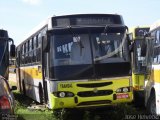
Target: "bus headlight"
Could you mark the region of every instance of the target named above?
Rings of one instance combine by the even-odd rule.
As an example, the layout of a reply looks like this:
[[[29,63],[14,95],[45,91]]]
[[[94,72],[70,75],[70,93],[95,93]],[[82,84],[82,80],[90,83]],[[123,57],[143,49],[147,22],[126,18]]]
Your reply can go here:
[[[65,92],[60,92],[59,95],[59,97],[63,97],[61,98],[65,97]]]
[[[126,86],[124,89],[123,87],[123,92],[128,92],[129,90]]]
[[[123,93],[130,92],[130,87],[121,87],[123,88],[118,88],[116,91],[116,93]]]

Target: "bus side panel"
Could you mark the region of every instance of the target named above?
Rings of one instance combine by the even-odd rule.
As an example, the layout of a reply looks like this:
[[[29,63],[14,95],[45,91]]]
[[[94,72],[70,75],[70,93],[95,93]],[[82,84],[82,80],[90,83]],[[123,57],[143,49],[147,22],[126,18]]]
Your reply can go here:
[[[154,85],[156,98],[156,104],[157,114],[160,115],[160,65],[155,66],[157,65],[155,65],[153,68],[153,71],[151,72],[155,72],[152,74],[155,74],[151,77],[153,77],[152,80],[154,81]]]
[[[20,92],[22,92],[21,81],[20,73],[20,69],[18,68],[16,68],[16,75],[17,87]]]
[[[133,89],[139,91],[140,90],[144,90],[144,82],[145,76],[141,74],[136,74],[132,73],[132,79],[133,85]]]
[[[38,65],[34,66],[21,67],[21,72],[20,76],[21,74],[22,86],[24,90],[25,88],[26,94],[26,95],[38,102],[40,102],[40,94],[44,94],[42,93],[40,93],[39,88],[40,84],[42,85],[42,89],[43,89],[42,76],[42,74],[41,65],[37,66]],[[24,86],[23,85],[23,80],[24,82]]]
[[[153,65],[152,68],[151,72],[150,77],[147,78],[150,78],[146,81],[145,94],[145,103],[146,107],[148,102],[149,102],[149,98],[154,94],[151,94],[153,89],[155,92],[156,106],[156,111],[159,116],[160,114],[160,66],[158,65]]]
[[[160,115],[160,82],[155,84],[156,98],[156,104],[157,114]]]

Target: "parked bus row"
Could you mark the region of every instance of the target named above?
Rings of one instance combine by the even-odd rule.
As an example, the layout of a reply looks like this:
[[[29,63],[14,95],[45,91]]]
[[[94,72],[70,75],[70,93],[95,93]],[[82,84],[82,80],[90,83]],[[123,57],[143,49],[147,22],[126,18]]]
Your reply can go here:
[[[159,78],[160,74],[160,56],[159,58],[160,53],[159,49],[160,47],[160,20],[159,22],[155,22],[150,28],[150,31],[145,38],[146,42],[146,44],[143,48],[142,50],[143,54],[142,55],[146,57],[146,66],[145,64],[147,76],[145,80],[145,106],[147,107],[147,111],[152,114],[160,115],[160,76]]]
[[[160,89],[159,66],[159,49],[160,29],[159,24],[152,26],[140,26],[129,29],[125,24],[121,15],[113,14],[78,14],[76,15],[67,15],[50,17],[30,33],[22,43],[17,46],[16,51],[16,72],[18,87],[20,92],[40,103],[45,104],[49,109],[72,108],[99,107],[121,103],[128,103],[133,101],[136,106],[144,104],[146,107],[148,112],[155,115],[160,115],[160,97],[159,93]]]

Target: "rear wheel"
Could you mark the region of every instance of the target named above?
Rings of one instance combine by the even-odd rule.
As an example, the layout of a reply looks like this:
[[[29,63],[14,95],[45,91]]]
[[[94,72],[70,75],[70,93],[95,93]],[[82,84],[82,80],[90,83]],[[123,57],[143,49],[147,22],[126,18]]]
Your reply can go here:
[[[156,104],[155,95],[153,95],[155,94],[151,95],[148,101],[147,106],[147,111],[149,114],[156,115]]]
[[[39,95],[40,103],[43,103],[44,101],[44,96],[42,86],[43,85],[39,84]]]
[[[22,86],[23,90],[23,94],[26,95],[26,92],[24,80],[23,79]]]

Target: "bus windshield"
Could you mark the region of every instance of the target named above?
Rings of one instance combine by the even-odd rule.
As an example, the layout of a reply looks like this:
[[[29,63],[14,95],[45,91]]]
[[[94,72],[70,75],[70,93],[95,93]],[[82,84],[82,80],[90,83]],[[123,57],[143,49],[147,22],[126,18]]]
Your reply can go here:
[[[94,52],[95,56],[94,61],[96,62],[98,61],[104,63],[123,62],[127,61],[129,60],[127,47],[126,44],[126,39],[124,35],[126,34],[122,33],[106,33],[105,35],[102,33],[96,33],[98,34],[94,34],[92,35],[94,50],[95,50]]]
[[[0,75],[4,76],[7,75],[6,72],[8,65],[8,61],[6,60],[8,55],[7,53],[8,51],[8,45],[6,40],[4,39],[0,39]]]
[[[7,41],[5,41],[2,39],[0,39],[0,64],[2,64],[3,57],[5,56],[5,50],[7,50]]]
[[[97,78],[113,76],[117,76],[128,75],[129,73],[130,66],[126,36],[125,37],[125,32],[115,32],[103,33],[102,30],[96,30],[98,29],[86,31],[83,29],[84,30],[80,30],[76,31],[72,30],[72,33],[67,30],[60,33],[54,33],[51,37],[51,64],[50,71],[52,71],[50,74],[52,78],[61,79],[80,79]],[[121,70],[122,66],[125,69]]]

